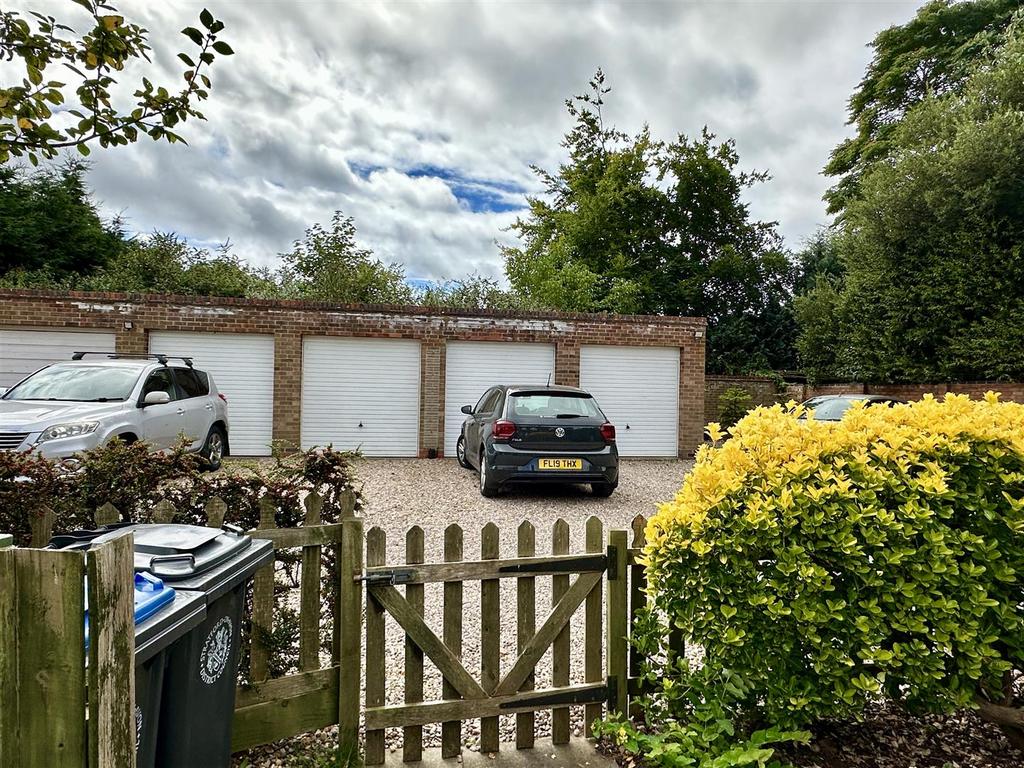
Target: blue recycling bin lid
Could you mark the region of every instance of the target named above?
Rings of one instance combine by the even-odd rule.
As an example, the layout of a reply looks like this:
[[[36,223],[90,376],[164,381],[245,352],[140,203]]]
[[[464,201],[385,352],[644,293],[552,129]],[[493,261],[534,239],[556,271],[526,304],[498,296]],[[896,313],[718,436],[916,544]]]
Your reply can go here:
[[[175,597],[175,590],[153,575],[145,572],[135,572],[134,577],[134,622],[137,627],[163,608],[173,602]],[[85,640],[87,649],[89,642],[89,611],[86,605],[85,624]]]

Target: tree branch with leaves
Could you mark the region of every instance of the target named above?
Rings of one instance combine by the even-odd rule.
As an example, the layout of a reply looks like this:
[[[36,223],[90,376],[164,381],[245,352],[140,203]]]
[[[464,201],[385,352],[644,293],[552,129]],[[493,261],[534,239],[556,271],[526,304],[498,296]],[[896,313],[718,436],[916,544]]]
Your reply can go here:
[[[91,28],[83,35],[51,16],[36,12],[0,11],[0,60],[21,62],[25,71],[20,84],[0,87],[0,164],[25,156],[33,164],[57,156],[63,149],[75,147],[82,155],[89,155],[92,142],[104,147],[126,145],[147,134],[151,139],[186,143],[176,127],[190,118],[205,120],[196,105],[208,98],[212,84],[207,72],[217,56],[233,55],[231,47],[218,37],[225,25],[204,8],[199,19],[202,29],[187,26],[181,32],[199,50],[177,53],[184,67],[184,86],[176,90],[154,83],[144,75],[133,94],[134,103],[125,108],[115,106],[113,91],[118,85],[117,75],[137,59],[151,63],[147,29],[126,20],[113,5],[97,0],[71,0],[91,15]]]

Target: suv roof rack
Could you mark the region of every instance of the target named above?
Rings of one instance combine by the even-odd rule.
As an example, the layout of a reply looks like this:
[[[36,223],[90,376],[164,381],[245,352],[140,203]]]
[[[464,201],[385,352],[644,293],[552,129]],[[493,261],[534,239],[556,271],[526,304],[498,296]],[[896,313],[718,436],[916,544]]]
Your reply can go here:
[[[123,354],[99,351],[75,351],[72,356],[72,360],[77,361],[81,360],[87,355],[100,355],[110,359],[154,359],[163,365],[167,365],[168,359],[177,359],[182,360],[189,368],[193,367],[193,358],[184,356],[176,356],[161,354]]]

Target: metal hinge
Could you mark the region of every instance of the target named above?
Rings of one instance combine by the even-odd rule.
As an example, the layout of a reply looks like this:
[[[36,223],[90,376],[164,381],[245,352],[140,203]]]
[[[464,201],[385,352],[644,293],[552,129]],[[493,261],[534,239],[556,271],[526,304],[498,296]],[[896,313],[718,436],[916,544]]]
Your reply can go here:
[[[607,560],[607,577],[609,581],[613,581],[619,579],[618,564],[618,548],[614,545],[608,545],[606,558]]]
[[[609,713],[614,711],[618,705],[618,677],[606,677],[606,688],[607,692],[606,705]]]
[[[411,569],[392,569],[385,571],[377,571],[356,577],[356,581],[364,582],[368,586],[406,584],[413,580],[413,572]]]

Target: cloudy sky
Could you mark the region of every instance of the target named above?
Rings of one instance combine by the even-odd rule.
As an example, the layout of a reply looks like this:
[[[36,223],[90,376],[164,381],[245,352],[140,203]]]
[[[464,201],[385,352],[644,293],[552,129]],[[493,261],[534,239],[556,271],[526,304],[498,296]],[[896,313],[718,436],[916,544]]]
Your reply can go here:
[[[832,147],[846,134],[845,103],[871,56],[866,46],[878,30],[912,17],[918,1],[589,2],[314,2],[310,0],[207,0],[237,55],[214,63],[212,99],[201,107],[209,120],[184,126],[190,147],[145,141],[133,147],[94,152],[90,181],[106,215],[122,214],[133,231],[173,230],[201,244],[231,239],[236,254],[257,264],[271,264],[312,222],[327,222],[337,208],[355,217],[361,241],[384,259],[402,263],[411,278],[442,279],[473,272],[499,277],[502,269],[495,241],[512,239],[505,229],[538,186],[529,165],[554,168],[562,157],[559,142],[569,124],[562,101],[583,89],[596,68],[602,66],[613,89],[605,114],[618,128],[633,133],[646,121],[657,138],[698,132],[704,124],[721,136],[735,138],[744,168],[768,170],[774,179],[748,195],[754,216],[777,221],[789,247],[795,247],[825,221],[822,168]],[[204,3],[122,0],[120,10],[150,30],[158,81],[171,87],[181,75],[175,54],[191,45],[177,31],[197,21]],[[72,24],[84,25],[83,15],[67,0],[15,0],[14,7],[48,8]]]

